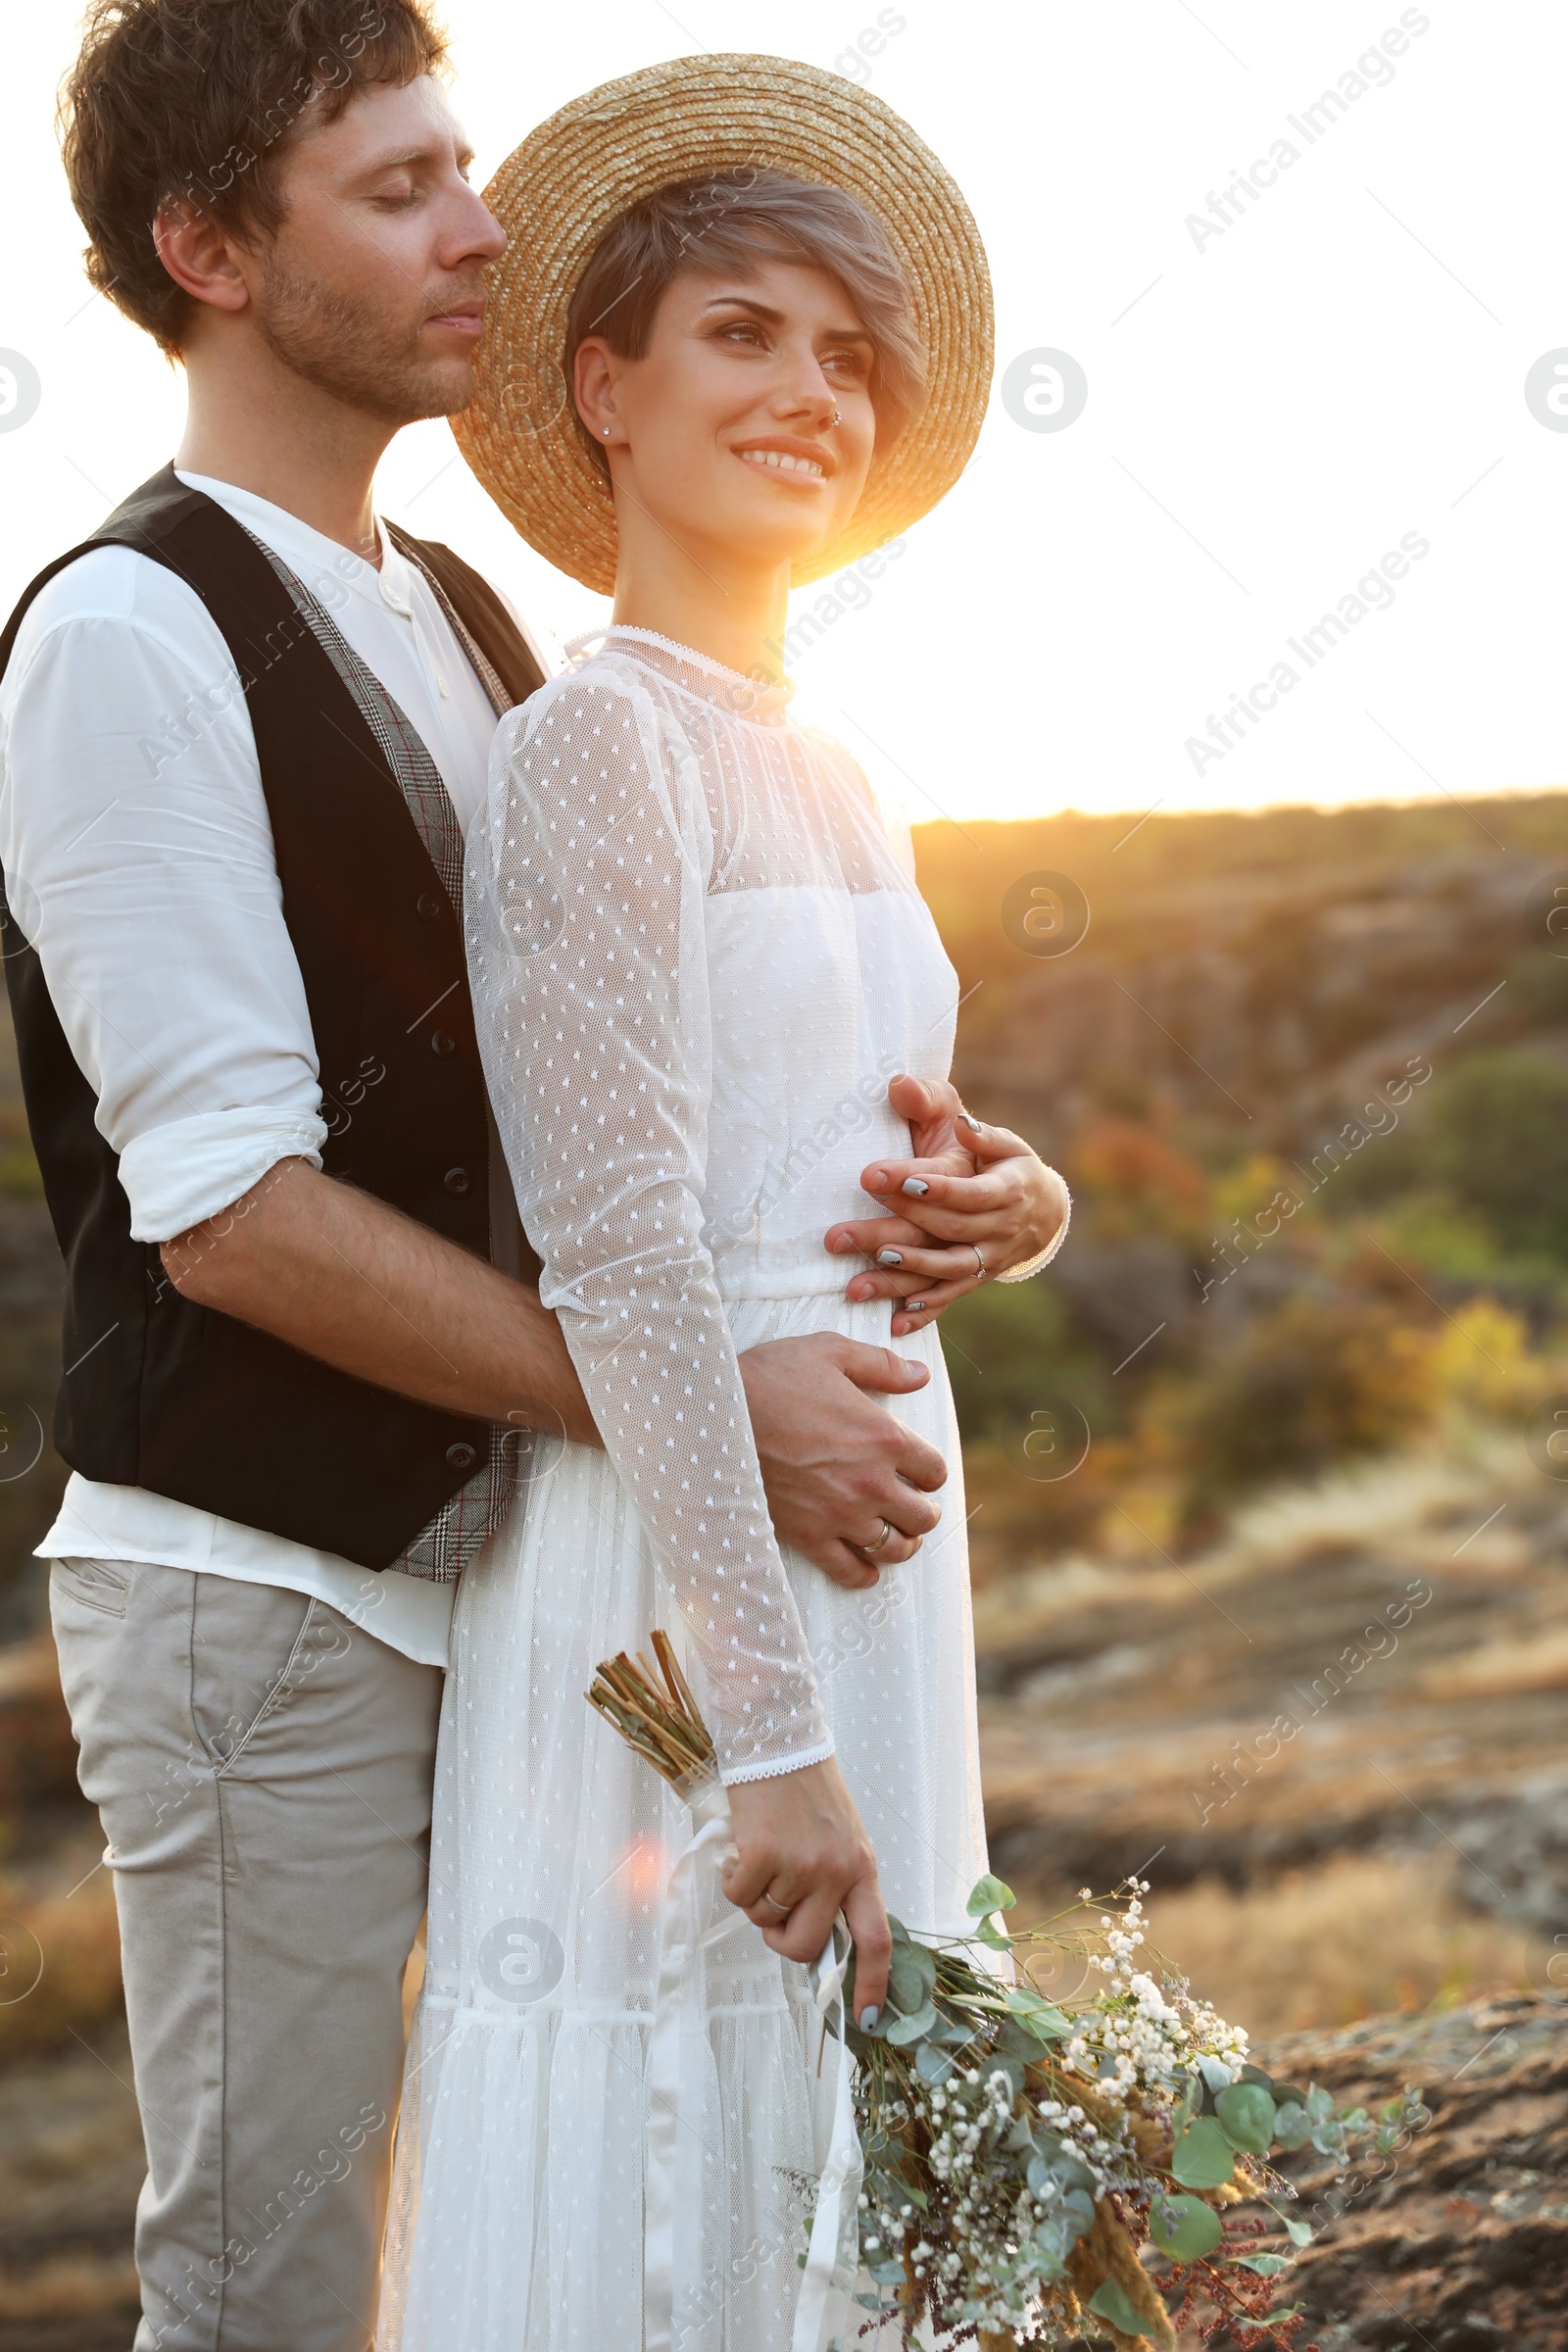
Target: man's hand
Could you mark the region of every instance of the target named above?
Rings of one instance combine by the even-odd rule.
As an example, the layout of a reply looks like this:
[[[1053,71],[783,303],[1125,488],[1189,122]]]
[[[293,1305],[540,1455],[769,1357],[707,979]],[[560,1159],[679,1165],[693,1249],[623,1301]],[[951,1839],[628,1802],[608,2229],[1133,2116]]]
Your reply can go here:
[[[725,1894],[761,1932],[767,1946],[792,1960],[808,1964],[822,1951],[839,1911],[843,1909],[856,1949],[857,2022],[871,2022],[884,2000],[892,1944],[874,1855],[836,1763],[831,1759],[791,1773],[734,1785],[728,1792],[738,1855],[725,1864],[721,1879]]]
[[[862,1188],[899,1213],[835,1225],[824,1237],[829,1251],[876,1256],[877,1270],[858,1273],[847,1286],[848,1298],[858,1301],[885,1296],[896,1300],[890,1336],[901,1337],[929,1324],[954,1300],[1010,1267],[1026,1263],[1049,1247],[1066,1221],[1069,1203],[1063,1179],[1011,1132],[973,1121],[951,1084],[898,1077],[889,1086],[889,1103],[911,1124],[912,1157],[873,1162],[861,1175]]]
[[[764,1342],[739,1356],[769,1508],[778,1537],[810,1559],[839,1585],[853,1590],[876,1584],[880,1567],[908,1559],[942,1516],[929,1494],[946,1483],[947,1466],[938,1450],[917,1438],[874,1398],[913,1392],[929,1380],[927,1367],[831,1332]],[[878,1546],[870,1562],[854,1545]]]

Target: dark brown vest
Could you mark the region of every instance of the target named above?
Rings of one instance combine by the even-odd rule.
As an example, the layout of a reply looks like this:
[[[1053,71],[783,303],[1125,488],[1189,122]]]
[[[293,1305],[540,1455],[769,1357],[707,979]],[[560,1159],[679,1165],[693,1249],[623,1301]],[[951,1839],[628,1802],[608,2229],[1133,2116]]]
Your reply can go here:
[[[33,580],[0,639],[2,671],[28,605],[49,578],[93,546],[123,544],[169,566],[200,596],[227,643],[247,697],[281,881],[284,918],[300,964],[327,1104],[323,1167],[480,1256],[488,1250],[486,1105],[459,919],[425,852],[394,776],[349,692],[251,537],[215,502],[178,482],[171,466],[140,488],[95,533]],[[37,956],[5,919],[6,965],[29,1123],[67,1270],[63,1376],[53,1429],[59,1453],[88,1480],[149,1489],[222,1517],[377,1568],[389,1565],[488,1455],[488,1423],[420,1405],[344,1374],[245,1324],[183,1298],[166,1277],[157,1247],[133,1241],[116,1155],[94,1125],[95,1097],[69,1048]],[[508,692],[520,702],[542,682],[532,655],[494,592],[450,550],[397,533],[400,545],[428,567]]]

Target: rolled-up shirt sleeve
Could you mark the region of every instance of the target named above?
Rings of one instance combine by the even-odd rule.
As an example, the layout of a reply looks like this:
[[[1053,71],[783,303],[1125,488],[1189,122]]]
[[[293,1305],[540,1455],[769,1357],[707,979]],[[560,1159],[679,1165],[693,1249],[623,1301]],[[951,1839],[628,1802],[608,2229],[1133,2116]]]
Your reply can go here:
[[[271,833],[244,694],[222,637],[193,590],[132,550],[105,548],[83,558],[43,590],[25,618],[0,696],[0,856],[14,921],[37,950],[51,998],[77,1061],[98,1095],[97,1125],[119,1157],[136,1240],[161,1243],[229,1205],[285,1156],[319,1162],[325,1137],[318,1063],[302,977],[283,916]]]

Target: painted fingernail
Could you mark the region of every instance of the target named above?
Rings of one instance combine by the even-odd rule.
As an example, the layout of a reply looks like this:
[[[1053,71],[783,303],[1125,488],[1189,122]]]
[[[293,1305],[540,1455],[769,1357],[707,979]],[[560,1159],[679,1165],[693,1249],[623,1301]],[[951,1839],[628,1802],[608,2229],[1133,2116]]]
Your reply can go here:
[[[906,1196],[922,1197],[928,1193],[929,1187],[926,1181],[917,1177],[911,1177],[904,1181],[901,1189]]]
[[[878,2005],[868,2005],[859,2014],[858,2022],[861,2031],[867,2033],[873,2032],[879,2019],[880,2011]]]
[[[960,1111],[956,1114],[956,1122],[965,1126],[977,1134],[984,1132],[983,1126],[968,1113]]]
[[[911,1299],[906,1302],[905,1311],[909,1314],[918,1314],[926,1311],[927,1301]]]
[[[877,1252],[876,1261],[881,1267],[898,1267],[903,1265],[902,1253],[892,1249],[885,1249]]]

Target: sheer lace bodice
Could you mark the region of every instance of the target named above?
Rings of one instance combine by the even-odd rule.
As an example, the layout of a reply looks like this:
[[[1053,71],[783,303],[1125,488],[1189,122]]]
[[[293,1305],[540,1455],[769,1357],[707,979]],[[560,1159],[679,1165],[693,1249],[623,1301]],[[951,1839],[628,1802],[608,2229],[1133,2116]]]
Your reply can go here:
[[[907,1153],[907,1131],[886,1105],[886,1081],[900,1070],[941,1077],[948,1069],[957,985],[921,901],[854,760],[790,716],[787,689],[767,688],[644,631],[612,628],[599,651],[503,722],[492,759],[490,802],[469,839],[466,916],[478,1034],[522,1216],[609,1453],[655,1548],[696,1646],[726,1780],[793,1769],[833,1749],[812,1669],[766,1508],[725,1304],[841,1290],[853,1266],[822,1250],[825,1224],[870,1211],[858,1173],[876,1152]]]

